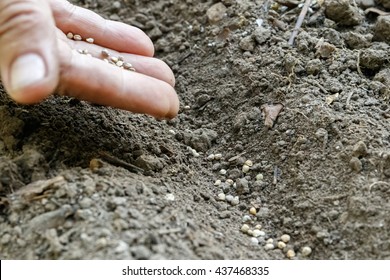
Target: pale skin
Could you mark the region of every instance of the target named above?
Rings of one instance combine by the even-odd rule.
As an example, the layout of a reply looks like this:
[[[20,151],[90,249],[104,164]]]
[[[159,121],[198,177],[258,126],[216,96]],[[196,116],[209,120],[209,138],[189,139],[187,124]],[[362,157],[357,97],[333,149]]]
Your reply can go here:
[[[154,48],[150,39],[139,29],[122,23],[106,20],[89,10],[74,6],[65,0],[0,0],[0,71],[2,81],[9,95],[17,102],[23,104],[29,104],[38,103],[54,93],[71,96],[78,99],[126,110],[136,113],[148,114],[157,118],[170,119],[177,115],[179,108],[179,101],[174,89],[175,79],[171,69],[162,61],[153,57],[154,53]],[[107,63],[100,58],[102,49],[107,49],[111,55],[122,56],[135,67],[136,72],[128,71]],[[65,36],[69,32],[79,34],[84,38],[94,38],[94,44],[90,44],[84,41],[72,41]],[[37,66],[41,65],[42,71],[37,71],[28,63],[24,63],[21,70],[17,59],[24,55],[29,58],[22,62],[33,61]],[[93,58],[71,50],[87,49]],[[20,79],[27,71],[30,75],[27,82]],[[43,63],[36,63],[36,57],[42,58]],[[39,77],[31,82],[34,76]]]

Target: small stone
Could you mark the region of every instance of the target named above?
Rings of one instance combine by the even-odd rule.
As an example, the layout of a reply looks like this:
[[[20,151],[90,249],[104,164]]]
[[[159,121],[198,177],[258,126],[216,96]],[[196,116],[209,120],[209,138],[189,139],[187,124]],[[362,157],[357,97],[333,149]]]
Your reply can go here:
[[[226,15],[226,13],[227,9],[225,5],[221,3],[216,3],[209,8],[206,13],[208,19],[211,24],[212,22],[212,24],[222,20]]]
[[[251,207],[249,211],[250,214],[255,215],[257,214],[257,211],[255,207]]]
[[[360,141],[356,143],[353,148],[352,156],[357,157],[363,157],[367,155],[368,154],[368,150],[366,144],[362,141]]]
[[[296,255],[294,250],[291,249],[287,251],[286,256],[290,259],[294,258],[295,256]]]
[[[168,201],[174,201],[175,200],[175,196],[171,193],[169,193],[165,195],[165,199]]]
[[[303,256],[305,256],[305,257],[310,255],[312,253],[312,249],[310,247],[306,246],[304,247],[303,247],[301,251]]]
[[[67,36],[68,39],[73,39],[74,35],[72,32],[68,32],[66,36]]]
[[[277,244],[277,245],[279,249],[283,249],[287,246],[285,242],[281,241],[280,240]]]
[[[280,237],[281,241],[283,241],[284,243],[288,243],[290,240],[290,236],[288,234],[284,234]]]
[[[222,201],[225,201],[226,199],[226,197],[224,193],[219,193],[218,195],[218,199]]]
[[[350,166],[353,171],[360,172],[362,169],[362,162],[358,159],[360,158],[354,157],[352,157],[349,163]]]
[[[379,16],[376,23],[374,30],[374,40],[384,41],[385,42],[389,44],[390,42],[390,15],[387,15],[383,16]]]
[[[82,41],[82,39],[81,35],[75,34],[73,37],[74,40],[77,41]]]
[[[244,215],[242,221],[245,222],[243,223],[248,222],[252,220],[250,216],[248,215]]]
[[[87,38],[86,41],[87,42],[91,44],[95,43],[94,42],[94,39],[92,38]]]
[[[242,224],[241,230],[242,232],[247,233],[250,228],[249,225],[245,224],[243,226]]]
[[[274,249],[274,245],[271,243],[267,243],[264,247],[265,250],[273,250]]]
[[[255,43],[252,37],[253,36],[249,36],[242,38],[239,44],[240,48],[245,51],[253,51],[255,47]]]
[[[348,26],[352,26],[359,25],[364,20],[364,16],[360,13],[359,8],[352,5],[349,0],[330,0],[324,1],[325,7],[325,16],[334,21],[340,25]]]

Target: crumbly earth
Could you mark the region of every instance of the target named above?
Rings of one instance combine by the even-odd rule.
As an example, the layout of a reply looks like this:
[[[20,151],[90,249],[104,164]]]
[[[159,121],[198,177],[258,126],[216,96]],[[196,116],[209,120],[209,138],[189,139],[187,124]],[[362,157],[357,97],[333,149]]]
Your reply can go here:
[[[149,117],[56,96],[34,106],[20,106],[11,101],[1,88],[0,112],[0,259],[287,259],[287,250],[294,250],[296,259],[390,259],[390,131],[389,89],[390,81],[388,18],[375,12],[363,13],[374,1],[356,1],[360,7],[341,1],[314,1],[292,47],[287,43],[301,9],[293,5],[287,8],[272,1],[225,0],[221,1],[168,0],[138,1],[79,0],[73,3],[92,9],[105,17],[135,25],[144,30],[155,42],[156,56],[167,62],[174,70],[181,107],[178,117],[170,121],[159,121]],[[244,223],[253,231],[257,224],[262,228],[255,239],[240,230]],[[291,236],[286,248],[280,250],[276,245],[283,233]],[[284,107],[277,117],[269,115],[267,109],[280,103]],[[383,11],[390,1],[381,1],[374,7]],[[245,174],[241,170],[247,159],[253,163]],[[305,245],[313,250],[308,256],[301,253]],[[232,196],[239,198],[238,204],[225,201]],[[264,248],[267,242],[275,245],[275,249]],[[255,215],[248,212],[252,206],[256,209]],[[340,8],[335,2],[348,5]]]

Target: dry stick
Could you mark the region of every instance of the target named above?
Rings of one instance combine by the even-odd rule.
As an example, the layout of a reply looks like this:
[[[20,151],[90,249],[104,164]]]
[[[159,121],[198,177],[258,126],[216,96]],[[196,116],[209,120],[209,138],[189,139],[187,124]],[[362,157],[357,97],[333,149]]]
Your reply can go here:
[[[288,43],[292,46],[294,42],[295,37],[296,37],[306,15],[312,0],[306,0],[306,1],[302,9],[297,21],[294,29],[291,35]]]

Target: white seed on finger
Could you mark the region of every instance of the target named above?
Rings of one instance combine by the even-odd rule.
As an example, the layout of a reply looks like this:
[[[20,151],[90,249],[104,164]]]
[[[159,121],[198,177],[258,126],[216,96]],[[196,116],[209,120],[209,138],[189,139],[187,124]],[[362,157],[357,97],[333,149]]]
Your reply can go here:
[[[82,41],[82,39],[81,35],[77,34],[76,33],[73,37],[74,40],[77,41]]]
[[[114,56],[111,56],[110,59],[112,62],[117,63],[118,62],[118,58]]]
[[[68,32],[66,36],[67,36],[68,39],[73,39],[74,35],[72,32]]]
[[[94,42],[94,39],[92,38],[87,38],[86,41],[87,42],[91,44],[95,43]]]
[[[118,67],[122,67],[123,65],[123,61],[119,60],[116,62],[116,64]]]
[[[110,52],[109,54],[108,50],[104,49],[101,51],[102,56],[106,58],[110,56]]]

